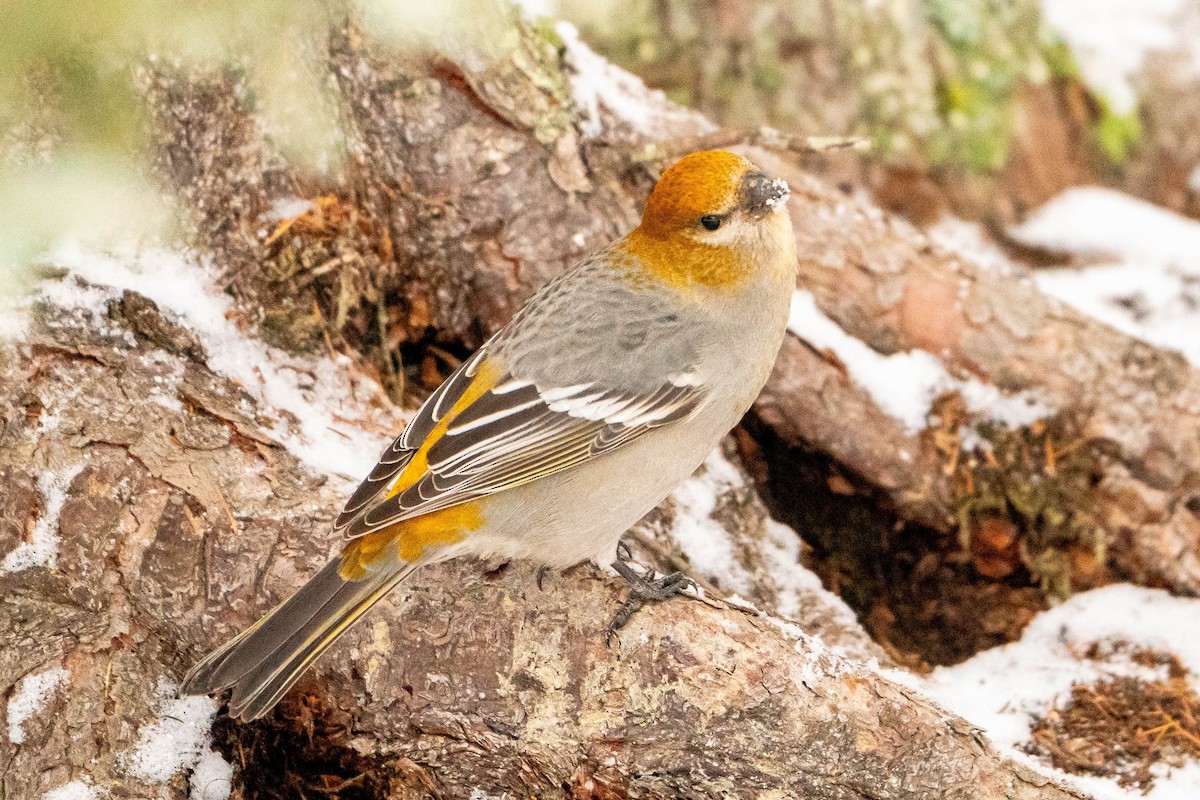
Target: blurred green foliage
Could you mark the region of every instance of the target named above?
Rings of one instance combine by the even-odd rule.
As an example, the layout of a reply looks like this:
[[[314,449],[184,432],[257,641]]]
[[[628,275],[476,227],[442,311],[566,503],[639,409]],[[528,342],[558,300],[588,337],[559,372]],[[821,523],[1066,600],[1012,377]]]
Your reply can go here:
[[[181,67],[207,64],[254,67],[248,71],[254,90],[272,106],[277,101],[311,99],[314,92],[305,49],[314,45],[328,25],[327,4],[313,0],[204,0],[188,3],[164,3],[151,0],[89,0],[83,3],[59,3],[52,0],[9,0],[0,6],[0,120],[7,131],[19,126],[32,104],[41,105],[50,100],[54,110],[52,134],[57,143],[78,151],[127,152],[137,141],[143,129],[134,82],[134,68],[144,60],[162,60]],[[305,132],[288,128],[288,138],[299,140]]]
[[[0,4],[0,256],[0,289],[13,282],[17,269],[62,236],[121,236],[155,231],[169,213],[148,178],[145,110],[137,89],[145,70],[231,69],[242,76],[246,95],[269,142],[283,158],[321,170],[335,169],[342,154],[322,50],[329,25],[355,9],[366,32],[395,44],[432,43],[472,68],[515,46],[514,11],[508,0],[458,0],[442,3],[396,0],[203,0],[187,3],[117,0],[65,3],[48,0],[7,0]],[[766,0],[758,3],[718,0],[547,0],[544,9],[578,23],[586,40],[681,103],[694,105],[730,126],[770,125],[800,133],[870,136],[884,157],[907,164],[961,166],[980,173],[998,169],[1007,157],[1016,94],[1022,83],[1079,74],[1067,48],[1047,35],[1033,0]],[[1141,136],[1138,118],[1113,114],[1102,99],[1094,136],[1099,151],[1120,164]],[[544,23],[537,28],[550,42],[559,38],[552,25]]]
[[[356,16],[364,32],[394,47],[434,46],[471,68],[489,64],[518,47],[517,11],[508,0],[456,0],[430,3],[419,0],[196,0],[182,4],[149,0],[90,0],[74,3],[51,0],[1,0],[0,5],[0,205],[0,293],[12,288],[22,267],[62,238],[127,240],[159,232],[171,213],[151,178],[148,113],[139,91],[152,71],[169,71],[185,76],[219,70],[239,75],[244,98],[273,154],[309,171],[334,172],[344,154],[324,49],[331,25]]]
[[[1124,164],[1131,154],[1132,149],[1142,140],[1142,130],[1140,117],[1136,111],[1129,114],[1117,114],[1105,98],[1099,95],[1096,99],[1098,107],[1098,114],[1092,133],[1099,151],[1114,165]],[[1045,43],[1042,52],[1051,77],[1082,80],[1082,74],[1078,64],[1065,43],[1056,39]]]
[[[1112,164],[1119,165],[1125,163],[1129,156],[1133,147],[1141,140],[1142,132],[1140,117],[1136,112],[1124,115],[1115,113],[1104,99],[1100,97],[1099,102],[1101,111],[1100,116],[1093,128],[1093,135],[1101,151]]]
[[[316,0],[204,0],[188,3],[164,3],[147,0],[90,0],[78,4],[43,0],[8,0],[0,5],[0,204],[5,210],[0,220],[0,292],[16,288],[25,265],[63,238],[106,241],[155,235],[170,218],[167,204],[149,178],[145,138],[149,127],[138,91],[139,75],[150,69],[233,68],[245,76],[247,91],[267,132],[284,154],[316,164],[337,157],[332,107],[324,100],[312,53],[328,25],[328,5]]]
[[[870,136],[885,158],[912,166],[952,166],[983,174],[1001,168],[1007,159],[1015,109],[1021,84],[1080,74],[1068,49],[1045,29],[1037,0],[891,0],[855,1],[769,0],[758,2],[663,0],[559,0],[551,5],[581,28],[584,38],[607,56],[666,91],[669,97],[701,109],[726,125],[752,127],[763,125],[809,134]],[[1136,120],[1103,114],[1095,132],[1100,151],[1119,163],[1138,138]]]
[[[994,0],[925,0],[926,17],[934,32],[931,44],[937,77],[938,111],[942,123],[925,143],[930,162],[961,164],[978,172],[1000,169],[1006,161],[1015,94],[1022,80],[1041,80],[1049,73],[1042,59],[1039,31],[1040,19],[1036,4]]]

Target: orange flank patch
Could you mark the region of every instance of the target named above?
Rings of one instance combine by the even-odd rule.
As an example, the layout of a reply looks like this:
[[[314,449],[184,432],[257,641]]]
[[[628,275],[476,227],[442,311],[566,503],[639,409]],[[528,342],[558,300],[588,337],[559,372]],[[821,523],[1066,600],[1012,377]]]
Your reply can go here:
[[[455,544],[461,541],[471,532],[481,527],[484,521],[480,501],[476,500],[402,521],[381,530],[354,539],[342,550],[339,574],[345,580],[360,580],[380,559],[391,557],[402,563],[413,563],[430,547]]]

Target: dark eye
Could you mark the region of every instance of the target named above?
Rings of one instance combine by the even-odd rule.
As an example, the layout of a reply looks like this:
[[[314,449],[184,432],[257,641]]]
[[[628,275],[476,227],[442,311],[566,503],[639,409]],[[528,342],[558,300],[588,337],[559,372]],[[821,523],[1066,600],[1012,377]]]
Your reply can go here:
[[[716,231],[720,226],[722,221],[720,217],[715,215],[705,215],[699,220],[704,228],[710,231]]]

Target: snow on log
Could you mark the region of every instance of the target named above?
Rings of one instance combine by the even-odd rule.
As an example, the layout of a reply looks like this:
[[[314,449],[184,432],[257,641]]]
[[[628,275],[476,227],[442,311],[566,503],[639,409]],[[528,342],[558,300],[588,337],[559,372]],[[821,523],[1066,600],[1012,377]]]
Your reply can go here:
[[[334,549],[327,522],[404,416],[348,358],[288,353],[263,341],[281,296],[329,303],[349,331],[399,345],[429,328],[462,345],[474,346],[555,270],[629,228],[659,164],[713,129],[707,121],[611,73],[563,29],[562,51],[522,27],[520,65],[409,61],[366,49],[356,32],[335,31],[328,56],[347,123],[348,175],[322,179],[287,172],[260,137],[235,77],[182,75],[165,67],[142,76],[159,133],[159,175],[193,213],[197,254],[60,250],[50,261],[68,276],[42,284],[21,344],[0,348],[3,414],[0,453],[3,510],[0,630],[21,647],[0,649],[0,687],[19,687],[0,748],[8,796],[102,797],[114,790],[215,796],[259,767],[260,748],[235,765],[213,751],[212,703],[178,706],[168,688],[194,659],[298,586]],[[772,522],[737,468],[718,454],[632,535],[639,553],[663,569],[686,565],[708,587],[711,603],[673,602],[641,613],[608,649],[602,632],[622,593],[618,584],[583,567],[537,587],[532,567],[459,563],[426,570],[349,635],[297,690],[298,707],[344,724],[334,743],[405,785],[438,787],[445,795],[646,796],[1049,798],[1080,796],[995,753],[976,726],[938,708],[911,676],[892,670],[844,609],[799,566],[799,544]],[[818,447],[888,494],[908,515],[944,530],[958,523],[960,498],[945,468],[1002,428],[1036,426],[1039,415],[1088,417],[1075,433],[1114,444],[1092,501],[1119,569],[1191,590],[1200,585],[1195,524],[1189,505],[1200,455],[1195,436],[1197,378],[1184,363],[1049,300],[1027,278],[956,259],[907,226],[759,151],[753,157],[790,180],[802,265],[795,329],[757,413],[787,441]],[[324,213],[322,202],[296,197],[297,186],[333,192],[356,234],[312,245],[294,219]],[[886,378],[891,358],[922,366],[901,407]],[[962,416],[950,418],[937,395],[962,395]],[[44,692],[36,677],[57,668],[67,675]],[[361,297],[330,296],[334,288],[363,284]],[[550,75],[565,56],[569,86]]]
[[[979,436],[991,417],[1018,424],[1021,435],[1045,452],[1078,455],[1077,465],[1094,486],[1074,495],[1067,515],[1075,515],[1082,539],[1103,543],[1113,573],[1139,583],[1161,583],[1181,592],[1200,592],[1200,518],[1191,510],[1200,473],[1200,373],[1181,356],[1109,327],[1040,290],[1052,287],[1053,276],[1035,280],[1025,270],[1008,263],[998,270],[995,252],[985,252],[979,260],[939,245],[904,221],[884,215],[863,197],[848,197],[763,152],[755,156],[786,176],[795,189],[791,205],[801,261],[799,284],[815,301],[815,309],[801,296],[799,307],[816,326],[811,344],[800,335],[787,343],[755,412],[787,442],[803,444],[828,453],[870,484],[882,490],[905,516],[940,530],[954,530],[970,519],[966,472],[981,461],[991,444]],[[904,359],[928,376],[920,387],[908,387],[886,376],[888,360]],[[959,395],[966,409],[954,414],[932,407],[920,425],[931,394]],[[1032,482],[1054,487],[1055,466],[1052,459],[1035,467]],[[1044,426],[1030,426],[1035,408],[1047,413]],[[1004,436],[993,424],[983,438]],[[1177,230],[1170,243],[1178,244],[1187,236]]]
[[[208,336],[182,304],[170,312],[126,289],[110,258],[75,254],[74,270],[114,281],[105,287],[69,274],[32,306],[25,340],[0,349],[0,380],[18,390],[5,395],[0,475],[22,529],[32,529],[45,512],[33,473],[75,474],[56,509],[57,560],[2,574],[4,640],[22,642],[0,659],[0,685],[19,685],[0,748],[8,796],[103,796],[111,791],[225,797],[236,770],[212,750],[213,701],[172,697],[174,680],[202,652],[248,623],[311,574],[334,546],[327,523],[344,497],[345,484],[307,462],[309,429],[284,425],[287,403],[302,397],[311,417],[367,428],[380,415],[396,414],[377,396],[356,391],[353,373],[322,356],[303,360],[252,344],[254,331]],[[607,647],[602,633],[621,596],[620,584],[585,567],[553,578],[540,590],[531,565],[514,565],[496,577],[470,561],[426,570],[346,637],[301,688],[352,721],[354,735],[343,744],[388,764],[421,764],[449,795],[591,791],[602,796],[819,796],[1070,797],[1031,770],[1000,759],[970,725],[935,706],[904,674],[879,666],[846,609],[808,578],[731,463],[716,455],[673,499],[670,519],[644,535],[648,543],[663,533],[690,548],[704,580],[749,592],[760,603],[800,613],[797,622],[752,611],[682,600],[646,609]],[[171,268],[184,286],[202,286],[203,267],[174,255]],[[135,272],[165,257],[118,261]],[[764,563],[762,587],[740,571]],[[291,392],[276,391],[283,374],[300,376]],[[220,351],[236,336],[243,363]],[[256,377],[247,385],[238,380],[243,365]],[[217,302],[211,289],[194,304]],[[303,376],[324,376],[319,389]]]

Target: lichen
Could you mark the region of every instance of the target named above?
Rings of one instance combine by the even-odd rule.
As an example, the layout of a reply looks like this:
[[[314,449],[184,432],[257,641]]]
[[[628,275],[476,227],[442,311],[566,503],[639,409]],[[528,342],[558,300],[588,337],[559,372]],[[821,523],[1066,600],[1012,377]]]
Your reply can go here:
[[[573,129],[576,120],[571,97],[570,84],[562,66],[563,41],[547,21],[532,22],[514,6],[509,11],[508,29],[515,33],[504,37],[504,46],[497,48],[499,55],[482,64],[472,64],[466,59],[459,65],[463,67],[463,77],[490,109],[515,125],[532,130],[540,143],[549,144]]]
[[[924,0],[875,4],[837,3],[813,9],[785,0],[756,4],[737,11],[706,7],[654,6],[642,0],[609,3],[602,21],[580,21],[587,39],[609,58],[635,72],[672,96],[693,104],[730,126],[771,124],[781,129],[871,136],[879,153],[893,161],[931,165],[956,164],[982,173],[1000,168],[1007,157],[1018,87],[1023,80],[1042,80],[1049,73],[1043,53],[1045,37],[1036,2]]]
[[[728,126],[772,125],[780,129],[869,136],[884,159],[905,165],[958,167],[982,176],[1002,169],[1008,158],[1022,85],[1054,79],[1082,80],[1078,64],[1066,44],[1048,30],[1034,0],[916,0],[873,4],[832,3],[815,10],[787,0],[773,0],[735,11],[702,5],[694,8],[636,0],[616,0],[575,16],[572,3],[562,3],[565,14],[579,23],[588,42],[606,57],[636,73],[676,101],[695,106]],[[1114,114],[1107,102],[1094,94],[1093,116],[1080,122],[1089,128],[1098,154],[1119,167],[1142,137],[1138,116]]]
[[[926,149],[932,163],[952,162],[980,173],[999,169],[1006,162],[1017,89],[1022,81],[1046,74],[1038,44],[1040,20],[1035,3],[1003,3],[978,0],[966,3],[925,0],[926,16],[936,35],[932,37],[940,125],[927,140]]]

